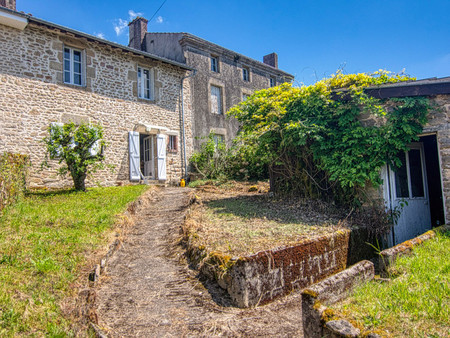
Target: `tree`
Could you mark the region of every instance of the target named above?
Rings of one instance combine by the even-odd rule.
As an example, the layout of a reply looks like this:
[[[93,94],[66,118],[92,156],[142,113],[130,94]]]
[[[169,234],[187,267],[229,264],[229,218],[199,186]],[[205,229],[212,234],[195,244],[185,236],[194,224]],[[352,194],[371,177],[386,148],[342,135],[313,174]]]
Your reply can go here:
[[[88,174],[92,173],[104,167],[103,162],[104,158],[102,150],[105,144],[103,140],[103,128],[99,125],[81,124],[77,125],[71,122],[67,124],[62,124],[52,123],[48,129],[49,135],[42,140],[46,145],[47,155],[42,165],[48,167],[48,159],[54,160],[58,160],[58,163],[63,165],[58,169],[59,174],[63,177],[69,172],[74,182],[75,190],[86,191],[85,180]]]

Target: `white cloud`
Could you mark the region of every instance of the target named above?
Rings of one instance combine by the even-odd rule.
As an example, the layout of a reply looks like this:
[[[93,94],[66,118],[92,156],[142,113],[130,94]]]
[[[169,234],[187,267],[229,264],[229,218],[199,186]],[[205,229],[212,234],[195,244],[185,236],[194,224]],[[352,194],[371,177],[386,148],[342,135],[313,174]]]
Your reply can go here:
[[[127,28],[128,24],[127,20],[119,19],[115,20],[117,21],[112,25],[114,25],[114,29],[116,33],[117,36],[120,36],[124,31]]]
[[[129,21],[131,21],[138,16],[142,16],[144,14],[140,12],[135,12],[134,10],[130,9],[128,12],[128,20],[120,18],[114,20],[113,26],[117,36],[119,36],[123,34],[123,33],[126,29],[128,25]]]
[[[159,24],[163,23],[163,21],[164,21],[162,16],[159,16],[156,18],[156,22]]]
[[[140,12],[135,12],[135,11],[131,9],[128,11],[129,17],[130,22],[132,20],[138,16],[142,16],[144,14]]]
[[[95,33],[93,34],[99,38],[104,39],[105,39],[105,34],[101,32],[97,33]]]

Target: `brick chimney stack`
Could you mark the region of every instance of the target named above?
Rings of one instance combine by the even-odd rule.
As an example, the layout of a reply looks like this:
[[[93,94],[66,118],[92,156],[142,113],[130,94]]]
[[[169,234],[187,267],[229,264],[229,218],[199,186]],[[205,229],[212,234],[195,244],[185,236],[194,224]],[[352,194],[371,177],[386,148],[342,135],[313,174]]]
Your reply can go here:
[[[5,7],[11,10],[17,11],[16,10],[16,0],[0,0],[0,5],[1,7]]]
[[[278,68],[278,55],[275,53],[270,53],[272,54],[265,55],[263,58],[263,63],[264,63],[271,66],[275,68]]]
[[[136,17],[133,21],[129,23],[129,47],[139,50],[145,50],[145,46],[143,46],[144,39],[147,32],[147,28],[148,20],[144,18],[140,17]]]

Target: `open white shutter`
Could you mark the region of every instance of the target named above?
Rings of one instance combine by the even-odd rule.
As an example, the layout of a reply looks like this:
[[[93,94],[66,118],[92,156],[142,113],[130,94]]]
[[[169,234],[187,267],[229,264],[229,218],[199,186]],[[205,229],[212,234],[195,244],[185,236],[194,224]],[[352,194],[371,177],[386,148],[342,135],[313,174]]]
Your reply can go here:
[[[140,179],[140,160],[139,137],[139,132],[131,131],[129,133],[129,151],[130,173],[130,179],[131,181],[135,181]]]
[[[158,174],[158,179],[161,180],[165,180],[167,179],[166,172],[166,135],[162,134],[157,134],[157,152]]]

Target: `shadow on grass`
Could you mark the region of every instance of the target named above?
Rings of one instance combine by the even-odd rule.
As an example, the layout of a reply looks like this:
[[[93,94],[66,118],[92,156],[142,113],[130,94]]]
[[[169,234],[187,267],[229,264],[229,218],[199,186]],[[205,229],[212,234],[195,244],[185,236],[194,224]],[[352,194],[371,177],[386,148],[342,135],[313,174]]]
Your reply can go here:
[[[30,197],[50,197],[60,195],[71,195],[80,192],[72,188],[62,188],[64,189],[60,189],[50,190],[44,189],[28,190],[25,194],[25,196]]]

